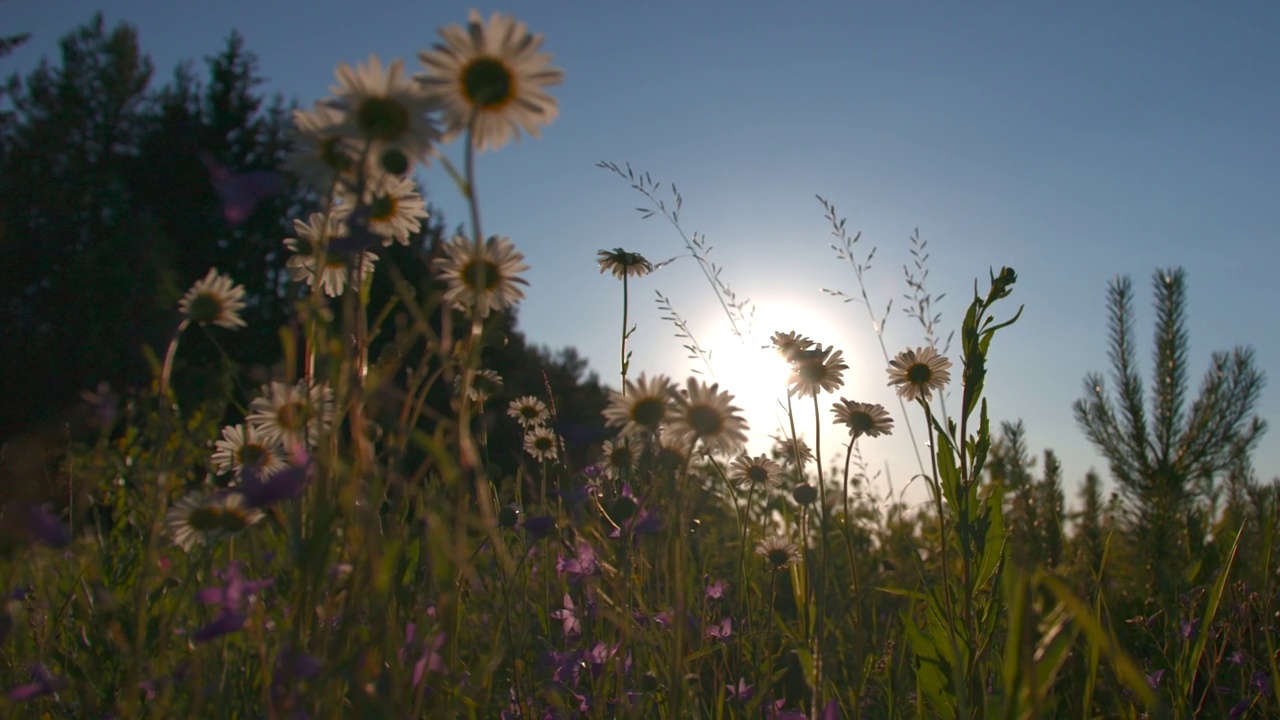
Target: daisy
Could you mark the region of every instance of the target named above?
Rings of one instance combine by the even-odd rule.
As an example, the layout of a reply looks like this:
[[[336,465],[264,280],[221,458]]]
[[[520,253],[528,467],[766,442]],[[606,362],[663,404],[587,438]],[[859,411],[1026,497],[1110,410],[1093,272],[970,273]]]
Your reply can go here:
[[[608,427],[622,426],[622,435],[648,431],[657,432],[671,416],[672,392],[673,388],[670,379],[664,375],[658,375],[648,381],[642,373],[637,381],[625,380],[627,393],[611,392],[609,404],[602,412]]]
[[[617,279],[624,279],[628,277],[643,277],[654,270],[653,264],[640,254],[626,251],[621,248],[616,248],[612,251],[599,250],[597,260],[601,274],[609,270]]]
[[[420,220],[429,217],[425,203],[418,190],[413,178],[387,174],[369,183],[364,198],[369,231],[382,238],[384,246],[388,246],[394,241],[408,247],[410,234],[419,232],[421,228]],[[344,203],[351,206],[356,204],[352,198],[344,198]]]
[[[179,311],[190,321],[201,325],[212,324],[232,330],[247,326],[239,314],[245,307],[245,288],[241,285],[235,285],[230,278],[219,274],[216,268],[211,268],[203,279],[197,280],[179,302]]]
[[[334,394],[325,382],[308,387],[306,381],[302,380],[293,385],[273,381],[270,385],[263,388],[263,396],[254,399],[250,405],[250,413],[246,419],[262,442],[276,442],[286,446],[301,444],[313,449],[321,436],[328,431],[334,416]]]
[[[779,570],[784,569],[790,565],[798,563],[801,559],[797,545],[782,537],[772,536],[760,541],[755,548],[755,552],[765,558],[772,567]]]
[[[774,443],[772,450],[773,457],[781,458],[783,463],[789,466],[796,464],[797,453],[802,464],[808,464],[814,461],[813,451],[803,439],[799,438],[793,443],[791,439],[784,436],[772,436]]]
[[[792,393],[798,397],[815,396],[820,392],[833,392],[843,386],[842,373],[849,368],[843,361],[841,351],[819,345],[813,349],[797,350],[791,359],[792,368],[789,383]]]
[[[336,178],[342,179],[344,184],[354,186],[359,150],[354,140],[346,135],[343,127],[344,113],[326,104],[316,103],[312,110],[297,109],[293,111],[294,128],[291,134],[294,148],[286,160],[284,167],[327,196]]]
[[[415,160],[426,160],[440,134],[427,116],[434,106],[420,86],[405,76],[403,62],[397,59],[391,62],[384,71],[380,59],[372,54],[367,63],[353,68],[342,62],[336,70],[337,85],[330,87],[335,96],[331,106],[344,112],[343,127],[349,135],[360,139],[369,146],[369,154],[383,170],[398,175],[409,173]]]
[[[499,374],[489,369],[477,369],[474,375],[471,389],[468,395],[470,401],[480,403],[485,402],[498,393],[503,385],[503,380]],[[454,387],[455,393],[461,393],[463,378],[462,374],[458,374],[454,380]]]
[[[606,440],[602,446],[601,464],[607,472],[612,472],[617,475],[625,476],[629,475],[636,465],[637,457],[636,450],[627,436],[621,436],[613,440]]]
[[[245,497],[239,493],[226,493],[219,496],[218,505],[220,510],[219,523],[222,534],[233,535],[242,531],[262,520],[264,513],[260,510],[246,506]]]
[[[440,277],[448,286],[443,298],[460,309],[478,313],[479,317],[487,317],[491,310],[501,310],[514,305],[525,295],[516,285],[528,283],[517,274],[529,268],[523,262],[524,257],[506,237],[492,236],[482,245],[460,236],[443,246],[447,256],[433,261]]]
[[[175,544],[188,552],[196,545],[207,545],[224,537],[241,531],[261,520],[263,515],[260,511],[244,507],[242,497],[235,493],[206,496],[198,492],[193,492],[180,499],[165,514],[165,525]]]
[[[222,439],[215,441],[216,449],[211,458],[218,474],[234,472],[236,481],[241,479],[246,468],[256,472],[258,478],[265,479],[288,466],[279,442],[269,442],[255,436],[251,425],[238,424],[225,427],[221,430]]]
[[[551,55],[539,52],[543,37],[529,33],[527,26],[511,17],[494,13],[486,23],[474,9],[470,14],[467,28],[455,25],[438,30],[444,41],[418,54],[427,72],[416,76],[429,100],[441,108],[445,127],[444,139],[448,142],[470,128],[472,145],[481,151],[500,148],[513,137],[519,140],[521,129],[537,138],[540,125],[548,125],[558,114],[557,101],[544,91],[546,87],[560,84],[563,78],[562,70],[550,66]]]
[[[899,396],[909,400],[922,399],[928,402],[934,390],[941,390],[949,382],[951,361],[937,353],[933,347],[923,347],[915,350],[907,349],[900,353],[890,362],[890,366],[887,370],[889,377],[888,386],[896,385]]]
[[[524,448],[536,461],[555,461],[557,454],[557,438],[553,430],[542,426],[538,426],[531,429],[524,437]]]
[[[295,218],[294,227],[298,237],[284,239],[285,246],[295,253],[286,263],[295,281],[304,282],[313,289],[317,284],[327,297],[336,297],[342,295],[350,276],[351,259],[348,255],[324,253],[324,263],[320,264],[321,250],[326,248],[332,239],[347,236],[348,230],[345,220],[347,212],[335,209],[328,217],[321,213],[312,213],[307,223]],[[376,257],[372,252],[359,251],[363,277],[368,277],[373,273]]]
[[[745,453],[734,460],[729,470],[728,478],[743,487],[759,490],[769,487],[776,487],[779,483],[782,468],[778,463],[762,454],[752,459]]]
[[[884,407],[878,404],[860,403],[841,398],[839,402],[833,404],[832,410],[835,416],[835,421],[849,427],[851,436],[856,439],[864,435],[872,437],[891,434],[894,422]]]
[[[741,409],[731,404],[734,395],[720,391],[717,384],[706,385],[694,378],[689,378],[685,387],[676,398],[673,429],[690,446],[700,439],[706,452],[730,454],[746,442],[747,423],[740,414]]]
[[[793,332],[786,333],[780,332],[775,332],[771,339],[772,346],[789,362],[793,361],[797,356],[799,352],[807,350],[813,346],[813,340]]]
[[[550,414],[545,404],[539,399],[533,396],[524,396],[511,401],[508,408],[508,415],[517,420],[526,429],[546,424]]]
[[[654,465],[662,472],[675,472],[683,469],[689,460],[688,449],[681,436],[669,428],[664,427],[658,436],[655,451]]]

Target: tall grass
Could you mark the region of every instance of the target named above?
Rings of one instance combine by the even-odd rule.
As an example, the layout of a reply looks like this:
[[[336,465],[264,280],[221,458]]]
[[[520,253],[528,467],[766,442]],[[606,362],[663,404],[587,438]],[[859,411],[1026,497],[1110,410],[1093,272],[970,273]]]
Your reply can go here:
[[[782,398],[789,412],[774,450],[753,457],[742,450],[744,422],[729,389],[693,378],[684,384],[630,369],[627,279],[655,266],[634,252],[600,251],[600,264],[623,281],[619,386],[595,429],[608,431],[597,462],[574,462],[550,391],[505,387],[484,363],[499,342],[500,315],[519,300],[523,257],[505,239],[484,235],[475,151],[502,146],[493,121],[527,133],[554,117],[554,100],[534,118],[487,119],[481,102],[460,120],[435,107],[445,137],[464,142],[462,168],[442,157],[470,209],[469,235],[433,246],[423,284],[382,245],[379,176],[406,172],[441,135],[398,139],[357,96],[331,107],[354,118],[322,129],[350,159],[319,192],[321,212],[295,278],[337,267],[347,273],[344,289],[329,296],[320,282],[293,284],[297,321],[280,330],[286,352],[278,375],[260,393],[179,404],[172,390],[186,332],[211,333],[234,359],[234,292],[195,286],[152,384],[106,421],[95,443],[23,465],[14,443],[5,450],[5,473],[48,473],[69,498],[14,495],[4,507],[0,627],[0,713],[12,717],[852,718],[1263,717],[1276,713],[1274,503],[1259,495],[1201,556],[1202,587],[1132,618],[1114,614],[1135,601],[1119,574],[1136,563],[1116,524],[1097,566],[1016,564],[1010,548],[1024,540],[1006,519],[1010,490],[988,465],[1005,447],[991,431],[987,367],[998,336],[1023,330],[1008,307],[1018,275],[1002,267],[972,299],[958,328],[956,361],[927,285],[926,244],[913,236],[907,315],[921,323],[923,346],[892,353],[866,285],[873,250],[861,259],[833,204],[822,200],[840,258],[850,263],[900,399],[896,412],[840,395],[841,353],[780,329],[771,339],[794,371]],[[910,432],[931,503],[915,512],[870,498],[861,450],[885,434]],[[709,244],[680,227],[681,194],[668,203],[646,173],[608,163],[676,227],[732,327],[745,333],[753,313],[708,258]],[[843,437],[797,429],[795,406],[835,415]],[[504,467],[495,445],[502,422],[523,439],[521,462]],[[396,293],[384,307],[371,304],[372,273],[387,274]],[[709,363],[684,320],[667,306],[695,358]],[[214,446],[239,424],[253,448]],[[948,386],[959,405],[948,414],[940,394]]]

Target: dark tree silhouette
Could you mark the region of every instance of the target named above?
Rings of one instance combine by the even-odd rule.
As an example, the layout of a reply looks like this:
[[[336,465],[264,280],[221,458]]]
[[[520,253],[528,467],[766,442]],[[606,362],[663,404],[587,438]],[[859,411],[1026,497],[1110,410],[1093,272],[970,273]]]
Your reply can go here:
[[[1108,462],[1113,477],[1126,501],[1134,541],[1147,568],[1152,588],[1166,598],[1175,593],[1184,576],[1196,537],[1208,524],[1204,505],[1220,476],[1251,453],[1267,426],[1252,413],[1265,382],[1263,373],[1255,367],[1252,349],[1245,347],[1214,354],[1198,398],[1187,407],[1189,341],[1186,326],[1186,281],[1183,269],[1157,270],[1153,277],[1156,311],[1153,384],[1149,407],[1135,356],[1132,285],[1128,277],[1117,277],[1110,285],[1108,298],[1111,365],[1117,394],[1107,394],[1101,374],[1089,374],[1085,380],[1086,395],[1073,405],[1078,424]]]

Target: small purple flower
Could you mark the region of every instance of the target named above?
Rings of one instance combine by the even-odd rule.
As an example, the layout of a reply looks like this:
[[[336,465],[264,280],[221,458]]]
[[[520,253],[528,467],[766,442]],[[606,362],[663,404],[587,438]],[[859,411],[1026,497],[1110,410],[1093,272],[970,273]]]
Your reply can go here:
[[[1163,669],[1159,669],[1152,673],[1147,673],[1145,677],[1148,684],[1151,689],[1158,689],[1159,686],[1166,671]]]
[[[582,653],[582,664],[589,668],[593,677],[598,679],[604,671],[609,661],[618,662],[618,654],[621,644],[608,645],[598,640],[590,649]],[[621,660],[623,673],[630,673],[632,664],[630,653]]]
[[[83,390],[80,396],[91,406],[95,419],[104,427],[110,427],[114,422],[118,413],[118,398],[112,393],[110,384],[104,381],[99,381],[96,391]]]
[[[543,515],[527,517],[521,522],[520,526],[533,540],[539,540],[548,536],[556,527],[556,519],[552,516]]]
[[[323,666],[321,660],[309,654],[287,648],[280,651],[275,662],[275,673],[279,676],[298,679],[309,679],[318,675]]]
[[[15,514],[26,532],[31,538],[55,549],[63,548],[70,544],[71,538],[60,518],[45,505],[21,504],[15,508]]]
[[[294,462],[284,469],[264,479],[256,469],[246,466],[243,470],[242,481],[232,490],[244,496],[246,505],[252,508],[262,508],[297,497],[312,477],[312,469],[304,453],[295,453]],[[303,461],[297,462],[300,457]]]
[[[446,639],[445,633],[437,633],[432,639],[430,643],[423,643],[422,651],[414,665],[412,677],[412,686],[416,688],[422,681],[428,672],[440,675],[447,674],[443,656],[439,653]],[[413,645],[413,641],[416,628],[415,624],[411,623],[406,626],[406,647]],[[403,649],[401,655],[407,655]]]
[[[576,687],[583,666],[580,657],[581,653],[577,651],[549,651],[547,664],[553,668],[552,680],[566,687]]]
[[[754,686],[747,684],[745,678],[741,678],[735,687],[735,685],[726,685],[730,700],[736,702],[744,703],[751,699],[754,694]]]
[[[797,710],[784,710],[785,699],[779,699],[770,705],[770,720],[807,720],[807,716],[803,711]]]
[[[576,579],[586,576],[598,574],[599,570],[598,560],[594,550],[588,542],[579,542],[576,555],[572,557],[567,557],[561,553],[558,557],[556,567],[558,574],[572,576]]]
[[[1245,656],[1242,650],[1236,649],[1228,654],[1227,661],[1236,666],[1241,666],[1245,664]]]
[[[1252,675],[1250,686],[1252,690],[1261,695],[1269,695],[1271,692],[1271,683],[1269,674],[1265,671],[1257,671]]]
[[[1180,622],[1180,634],[1183,639],[1191,640],[1195,636],[1196,630],[1193,620],[1183,619]]]
[[[730,617],[725,617],[718,624],[714,624],[706,630],[707,637],[718,640],[727,641],[732,635],[732,621]]]
[[[33,678],[32,682],[14,687],[8,693],[8,698],[12,701],[17,702],[54,694],[66,686],[65,681],[54,677],[43,664],[36,663],[28,666]]]
[[[285,179],[283,174],[275,171],[263,171],[233,172],[222,166],[209,153],[201,153],[200,158],[207,168],[215,191],[221,201],[224,218],[232,225],[238,225],[246,221],[258,203],[265,198],[282,192],[285,187]]]
[[[579,618],[576,613],[577,609],[570,595],[566,593],[563,599],[563,609],[551,612],[551,617],[562,621],[563,631],[566,637],[573,637],[581,634],[581,623]]]
[[[216,571],[217,576],[224,581],[225,585],[205,588],[197,592],[196,599],[205,604],[221,605],[218,616],[209,624],[192,633],[192,640],[197,643],[202,643],[241,629],[246,619],[245,613],[250,597],[273,584],[273,579],[246,581],[243,576],[242,564],[234,560],[224,571]]]
[[[726,588],[726,585],[723,580],[716,580],[716,581],[707,585],[705,592],[706,598],[710,600],[718,600],[723,599]]]
[[[622,538],[624,534],[632,536],[633,541],[638,541],[640,537],[657,534],[661,528],[661,522],[657,516],[647,508],[642,507],[637,509],[633,515],[621,523],[618,527],[611,531],[609,536],[612,540]]]

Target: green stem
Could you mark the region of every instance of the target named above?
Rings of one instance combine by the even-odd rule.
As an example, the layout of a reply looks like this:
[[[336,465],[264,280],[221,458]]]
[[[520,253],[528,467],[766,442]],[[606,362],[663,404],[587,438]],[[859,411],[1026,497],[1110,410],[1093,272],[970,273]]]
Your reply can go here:
[[[624,270],[622,279],[623,283],[623,312],[622,325],[621,354],[620,358],[622,383],[621,386],[621,392],[625,397],[627,390],[626,383],[629,366],[627,352],[628,324],[629,295],[627,274]]]
[[[815,629],[812,649],[814,674],[813,716],[817,717],[818,709],[822,707],[823,665],[823,649],[825,629],[826,601],[826,584],[828,572],[827,533],[829,525],[829,507],[827,502],[821,450],[821,415],[816,391],[812,395],[815,414],[815,464],[817,471],[821,510],[821,534],[819,548],[819,570],[816,590],[817,598],[816,615],[814,625]]]

